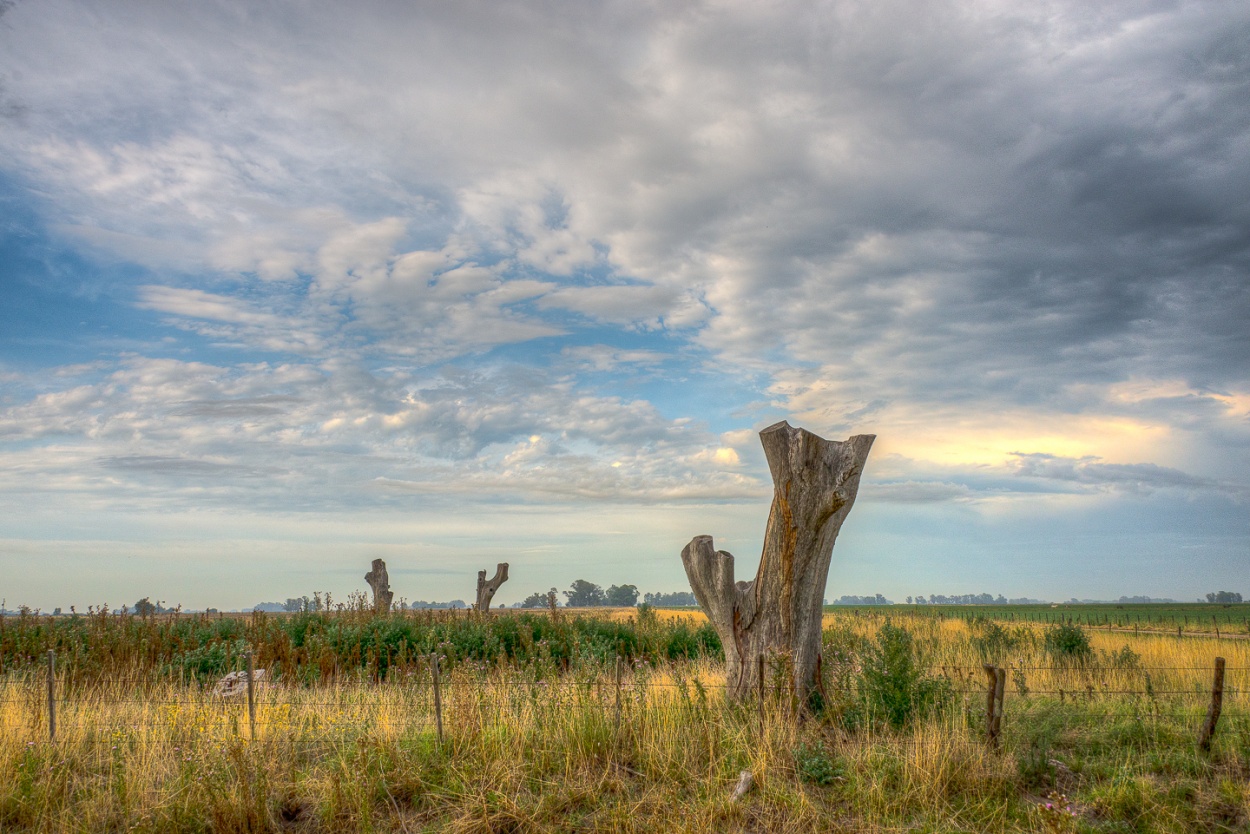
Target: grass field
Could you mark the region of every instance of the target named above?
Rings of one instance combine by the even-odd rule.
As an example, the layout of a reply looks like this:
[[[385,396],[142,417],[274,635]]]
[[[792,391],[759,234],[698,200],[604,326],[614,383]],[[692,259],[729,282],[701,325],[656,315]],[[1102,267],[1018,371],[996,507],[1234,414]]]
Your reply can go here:
[[[1008,622],[1027,622],[1048,624],[1068,622],[1089,627],[1176,633],[1178,627],[1185,633],[1214,633],[1250,636],[1250,603],[1232,604],[1187,603],[1165,604],[1127,604],[990,605],[896,605],[887,607],[893,616],[928,616],[938,618],[964,618],[980,616]],[[851,610],[867,613],[882,611],[882,606],[826,606],[826,612]]]
[[[1055,626],[1006,611],[893,607],[825,614],[825,700],[817,716],[804,718],[785,686],[784,658],[770,660],[763,703],[723,704],[719,645],[695,612],[563,612],[478,618],[428,614],[375,618],[362,611],[283,617],[57,620],[9,620],[0,639],[6,669],[0,692],[0,831],[1106,831],[1250,831],[1250,640],[1073,628],[1087,642],[1057,649]],[[235,666],[247,645],[277,678],[257,691],[255,739],[243,700],[214,697],[206,685],[218,672]],[[985,661],[1008,669],[1002,744],[996,751],[984,742]],[[1217,653],[1228,662],[1223,713],[1211,752],[1196,748]],[[42,653],[58,651],[57,740],[49,743]],[[443,738],[438,737],[428,650],[440,653]],[[743,769],[753,772],[757,787],[738,803],[729,795]],[[618,688],[616,653],[624,655]]]

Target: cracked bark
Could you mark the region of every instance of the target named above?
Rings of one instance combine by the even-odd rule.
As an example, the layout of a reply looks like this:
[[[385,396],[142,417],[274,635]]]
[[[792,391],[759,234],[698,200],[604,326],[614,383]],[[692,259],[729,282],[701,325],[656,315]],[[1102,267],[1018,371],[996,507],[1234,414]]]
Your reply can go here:
[[[508,580],[509,563],[498,563],[496,572],[493,578],[488,581],[486,577],[486,570],[478,571],[477,592],[476,602],[474,606],[476,611],[489,613],[492,598],[502,584]]]
[[[856,435],[843,442],[830,441],[783,421],[759,432],[775,488],[759,568],[754,581],[734,581],[734,556],[715,549],[711,535],[696,536],[682,551],[682,561],[695,596],[719,634],[725,649],[728,697],[744,701],[752,692],[752,669],[760,654],[789,656],[795,692],[806,702],[819,687],[821,619],[827,577],[835,539],[855,499],[862,471],[875,435]]]

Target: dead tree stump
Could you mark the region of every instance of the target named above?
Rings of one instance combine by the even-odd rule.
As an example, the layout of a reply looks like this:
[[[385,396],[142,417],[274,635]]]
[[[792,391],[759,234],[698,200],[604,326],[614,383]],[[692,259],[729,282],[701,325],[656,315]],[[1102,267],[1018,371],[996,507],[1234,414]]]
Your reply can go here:
[[[478,573],[476,601],[474,607],[476,611],[483,613],[489,613],[492,599],[498,589],[508,578],[509,563],[498,563],[496,572],[493,578],[488,581],[486,577],[486,571],[481,569]]]
[[[714,549],[712,536],[696,536],[682,552],[682,560],[694,594],[721,638],[726,655],[728,696],[736,701],[748,698],[752,688],[752,660],[766,653],[790,655],[795,693],[807,702],[818,689],[816,677],[821,648],[821,618],[828,571],[836,537],[853,504],[864,465],[875,435],[856,435],[843,442],[829,441],[784,421],[762,430],[760,435],[775,488],[758,572],[753,582],[734,582],[734,556]]]
[[[375,612],[382,614],[388,613],[392,604],[393,595],[389,588],[389,581],[385,563],[383,559],[375,559],[372,563],[372,569],[364,578],[372,589]]]

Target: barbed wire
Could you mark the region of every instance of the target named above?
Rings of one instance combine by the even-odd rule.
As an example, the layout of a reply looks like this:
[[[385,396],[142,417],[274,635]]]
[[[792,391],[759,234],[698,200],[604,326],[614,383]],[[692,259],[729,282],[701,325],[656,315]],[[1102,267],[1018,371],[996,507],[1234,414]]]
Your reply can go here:
[[[225,676],[238,673],[240,682],[246,682],[245,670],[195,679],[161,676],[103,676],[68,674],[57,671],[57,686],[71,685],[81,687],[129,686],[147,688],[177,686],[184,689],[210,690]],[[280,685],[311,690],[349,684],[367,684],[375,688],[429,688],[432,684],[428,668],[424,668],[419,679],[416,674],[372,676],[347,674],[331,675],[314,682],[301,682],[298,677],[276,679]],[[594,679],[572,680],[554,674],[550,677],[523,680],[486,676],[468,680],[456,670],[442,672],[443,685],[463,685],[467,683],[505,687],[579,688],[616,685],[611,669]],[[1211,674],[1214,667],[1142,667],[1131,669],[1108,667],[1026,667],[1004,666],[1007,673],[1040,672],[1062,673],[1072,678],[1084,681],[1097,674],[1111,673],[1128,677],[1151,675],[1160,672],[1183,671]],[[984,667],[949,667],[940,667],[933,677],[949,679],[953,677],[983,678]],[[0,692],[5,686],[46,684],[46,672],[37,672],[20,677],[0,678]],[[683,681],[648,681],[647,685],[657,687],[705,686],[714,685],[696,674]],[[630,668],[622,677],[622,685],[636,682],[641,671]],[[1250,667],[1225,666],[1225,679],[1237,673],[1250,671]],[[255,678],[259,686],[275,686],[275,680],[266,675]],[[1209,679],[1202,678],[1192,681],[1196,686]]]

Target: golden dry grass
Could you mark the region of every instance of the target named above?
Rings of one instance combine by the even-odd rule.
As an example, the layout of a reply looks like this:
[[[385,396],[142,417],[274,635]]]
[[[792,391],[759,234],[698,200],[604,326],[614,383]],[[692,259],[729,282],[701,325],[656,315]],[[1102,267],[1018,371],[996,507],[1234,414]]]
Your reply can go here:
[[[60,691],[57,741],[48,744],[44,683],[37,673],[0,682],[0,831],[907,831],[1053,831],[1056,820],[1038,813],[1037,799],[1051,787],[1069,791],[1079,815],[1063,823],[1072,829],[1154,831],[1245,830],[1250,817],[1246,687],[1250,647],[1244,642],[1089,632],[1094,654],[1084,665],[1057,663],[1042,650],[1039,626],[1016,625],[1014,647],[989,659],[977,642],[985,630],[960,618],[894,617],[912,631],[936,675],[946,675],[957,695],[953,707],[899,731],[798,718],[785,694],[770,696],[762,715],[756,704],[725,705],[719,691],[724,672],[709,659],[628,667],[623,677],[619,728],[614,666],[585,665],[541,681],[518,667],[458,665],[443,679],[444,741],[436,737],[430,679],[424,670],[383,684],[357,679],[307,687],[278,684],[259,688],[254,740],[244,700],[216,699],[199,687],[122,673],[107,681]],[[1193,750],[1192,737],[1209,689],[1211,661],[1217,651],[1227,659],[1229,674],[1224,727],[1211,757]],[[986,658],[1010,669],[1004,749],[996,752],[984,744],[979,723]],[[851,633],[872,640],[883,617],[837,613],[825,617],[831,645]],[[753,772],[759,787],[740,804],[728,799],[739,771]],[[662,612],[667,619],[699,620],[698,612]],[[1051,756],[1068,768],[1052,774]],[[1126,644],[1137,660],[1124,663]]]

